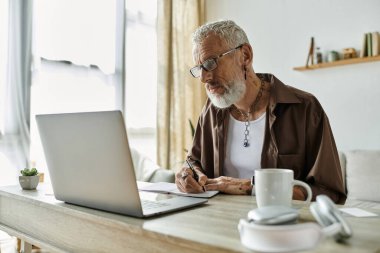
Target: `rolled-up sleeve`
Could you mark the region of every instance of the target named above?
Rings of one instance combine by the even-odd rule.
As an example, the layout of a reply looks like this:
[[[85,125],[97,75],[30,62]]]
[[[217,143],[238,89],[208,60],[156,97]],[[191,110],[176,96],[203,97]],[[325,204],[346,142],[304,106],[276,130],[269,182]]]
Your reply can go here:
[[[309,114],[310,117],[307,125],[306,134],[306,165],[309,171],[306,177],[306,182],[311,186],[314,200],[317,195],[324,194],[330,197],[335,203],[344,204],[346,197],[343,181],[342,172],[339,160],[339,157],[330,124],[327,116],[318,102],[317,100],[311,107]]]

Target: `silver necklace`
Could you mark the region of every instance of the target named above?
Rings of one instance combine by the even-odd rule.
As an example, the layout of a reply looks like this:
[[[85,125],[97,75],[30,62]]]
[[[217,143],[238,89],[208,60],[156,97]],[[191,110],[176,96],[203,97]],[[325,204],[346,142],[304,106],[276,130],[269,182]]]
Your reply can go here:
[[[244,112],[239,109],[234,105],[232,105],[232,108],[236,110],[241,115],[245,118],[245,124],[244,139],[243,146],[245,147],[249,147],[249,134],[250,118],[251,112],[252,114],[255,112],[256,108],[257,105],[262,96],[264,86],[264,82],[261,78],[261,86],[259,91],[256,97],[254,102],[251,104],[250,109],[247,113]]]

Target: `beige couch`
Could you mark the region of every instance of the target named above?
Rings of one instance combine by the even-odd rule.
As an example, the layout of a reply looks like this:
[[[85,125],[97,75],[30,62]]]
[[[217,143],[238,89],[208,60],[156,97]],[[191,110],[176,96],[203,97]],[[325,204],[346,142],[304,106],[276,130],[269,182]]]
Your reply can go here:
[[[371,208],[380,209],[380,150],[352,150],[354,151],[340,152],[340,159],[347,195],[347,200],[344,206],[349,206],[363,208]]]

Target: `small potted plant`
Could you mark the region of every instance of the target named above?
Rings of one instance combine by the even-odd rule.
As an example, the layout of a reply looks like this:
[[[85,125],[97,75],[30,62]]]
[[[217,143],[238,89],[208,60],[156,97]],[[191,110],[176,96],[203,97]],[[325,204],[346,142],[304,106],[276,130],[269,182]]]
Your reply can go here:
[[[19,181],[22,188],[22,189],[27,190],[35,190],[39,182],[39,174],[36,168],[29,169],[25,168],[25,169],[20,171],[22,175],[20,176],[19,177]]]

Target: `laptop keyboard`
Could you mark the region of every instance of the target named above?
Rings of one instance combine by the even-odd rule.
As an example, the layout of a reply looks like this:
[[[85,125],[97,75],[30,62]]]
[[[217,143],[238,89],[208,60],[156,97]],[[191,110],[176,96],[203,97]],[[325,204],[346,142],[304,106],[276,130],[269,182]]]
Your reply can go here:
[[[162,202],[157,201],[153,201],[144,199],[141,199],[142,208],[145,210],[148,210],[157,208],[167,206],[171,205],[170,204]]]

